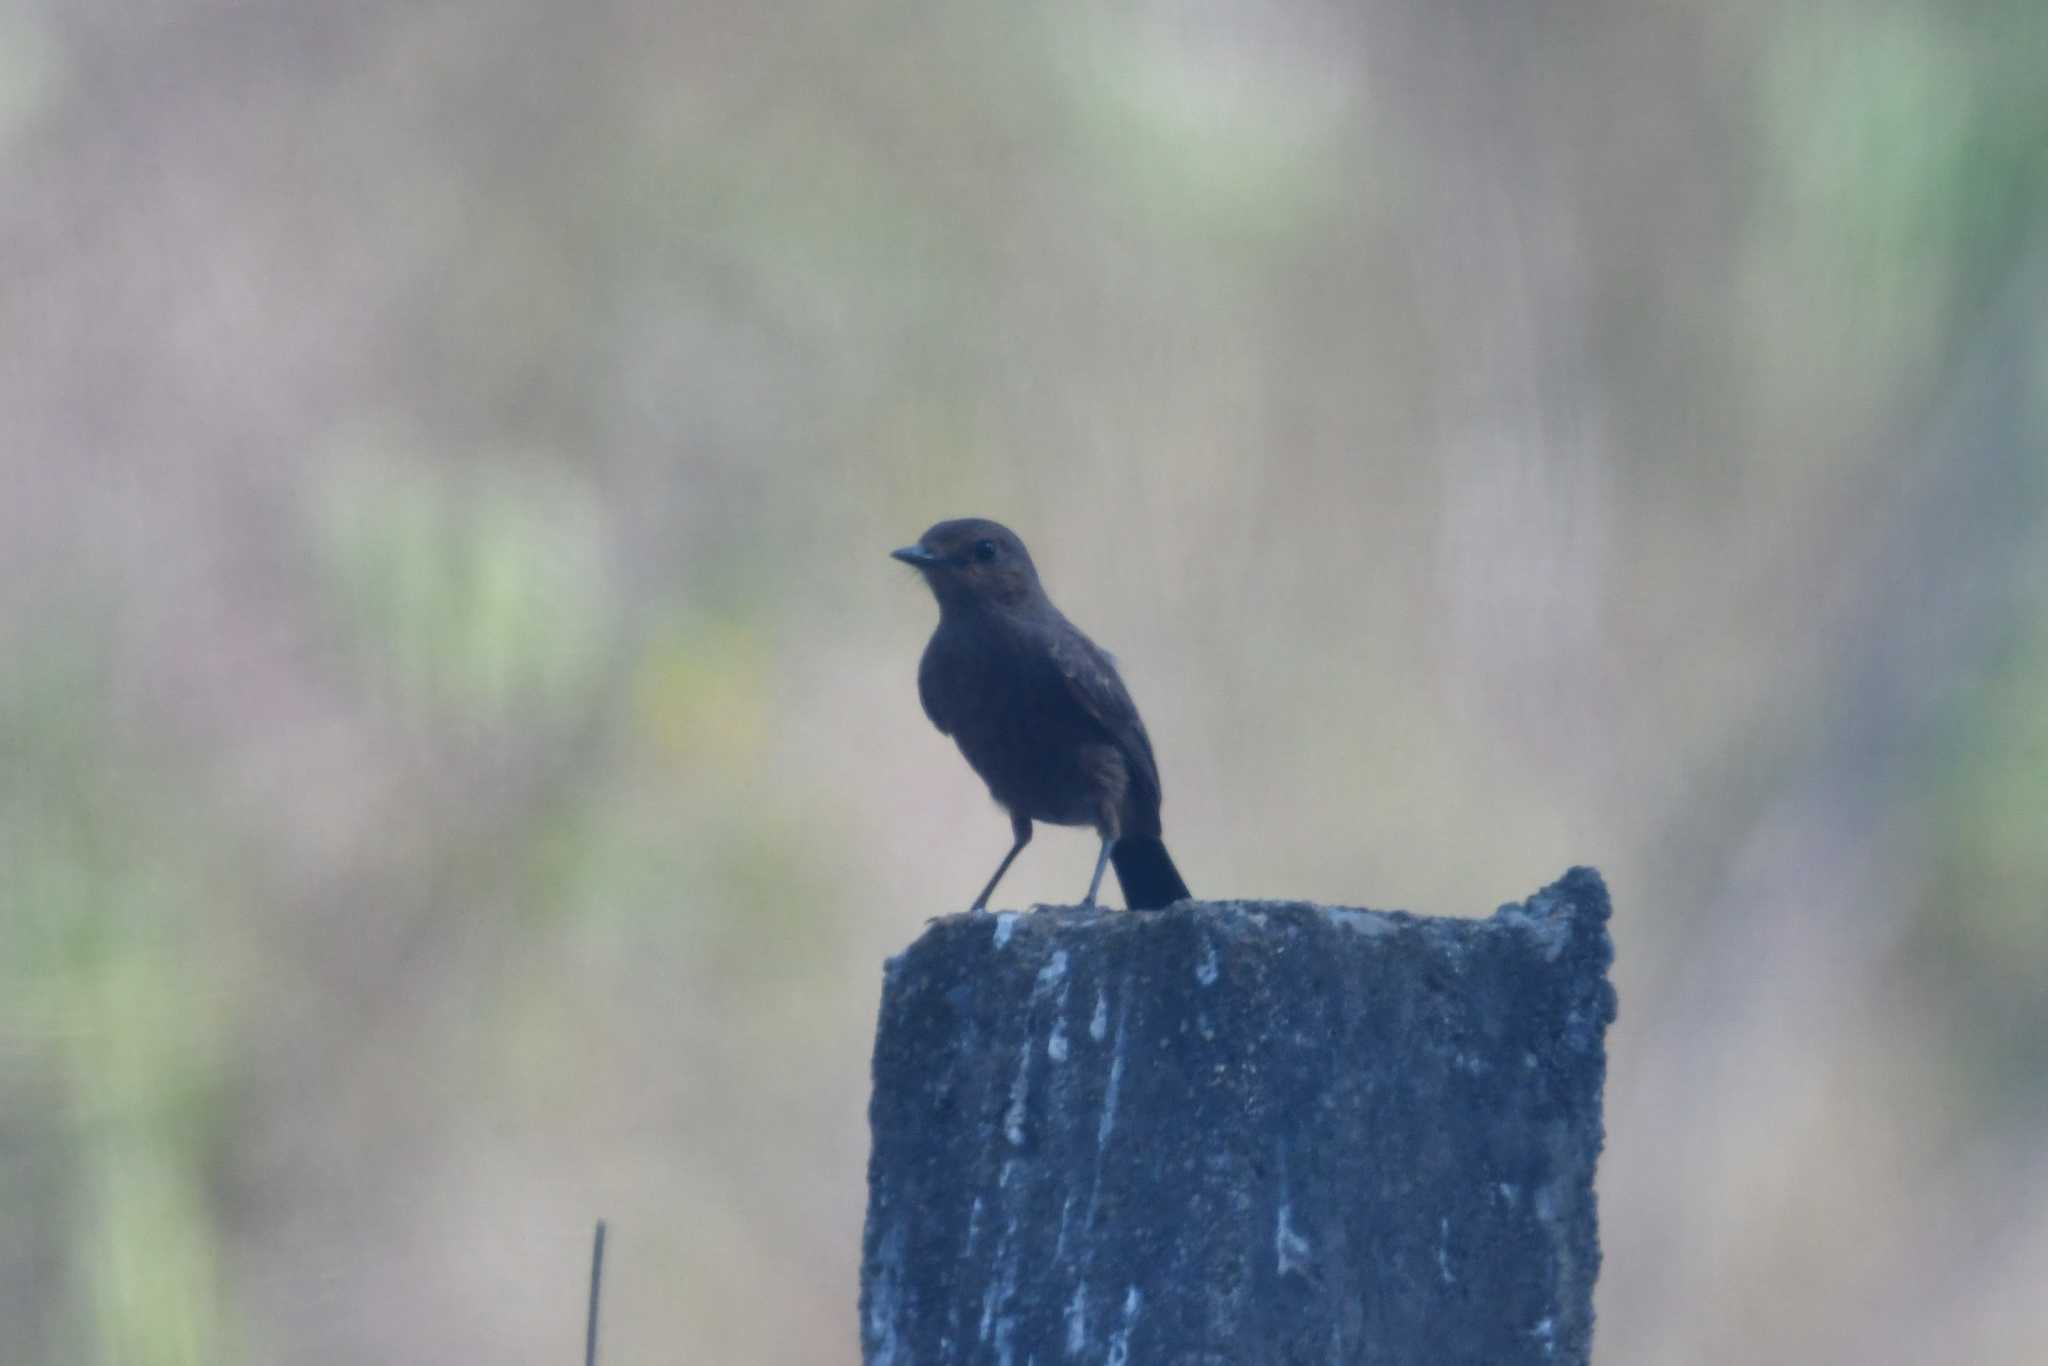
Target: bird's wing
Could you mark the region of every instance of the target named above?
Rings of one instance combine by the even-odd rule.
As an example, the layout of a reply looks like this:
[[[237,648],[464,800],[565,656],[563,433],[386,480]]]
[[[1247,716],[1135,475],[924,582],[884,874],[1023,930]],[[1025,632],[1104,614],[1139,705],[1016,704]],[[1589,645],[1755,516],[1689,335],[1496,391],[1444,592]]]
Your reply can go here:
[[[1059,629],[1050,633],[1050,658],[1072,702],[1125,754],[1133,793],[1143,806],[1156,812],[1160,799],[1160,783],[1155,759],[1144,724],[1109,655],[1063,618]]]

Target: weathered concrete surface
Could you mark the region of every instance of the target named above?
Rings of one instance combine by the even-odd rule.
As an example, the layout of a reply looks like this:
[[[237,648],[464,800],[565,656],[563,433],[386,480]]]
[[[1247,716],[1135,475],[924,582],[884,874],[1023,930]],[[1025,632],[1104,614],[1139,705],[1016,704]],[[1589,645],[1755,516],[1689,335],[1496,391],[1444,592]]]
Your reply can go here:
[[[861,1288],[862,1338],[868,1366],[1093,1363],[1134,1366],[1390,1363],[1406,1366],[1587,1361],[1598,1250],[1592,1177],[1600,1148],[1605,1029],[1614,1014],[1606,889],[1592,869],[1576,869],[1532,899],[1482,920],[1440,919],[1282,903],[1218,903],[1151,913],[1060,910],[942,918],[887,969],[874,1063],[870,1195]]]

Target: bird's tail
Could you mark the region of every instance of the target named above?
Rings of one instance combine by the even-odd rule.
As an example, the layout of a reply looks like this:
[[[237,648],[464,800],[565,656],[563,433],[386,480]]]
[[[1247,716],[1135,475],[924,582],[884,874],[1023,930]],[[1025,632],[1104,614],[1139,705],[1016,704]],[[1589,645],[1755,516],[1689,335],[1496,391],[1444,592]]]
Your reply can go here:
[[[1112,844],[1111,858],[1128,907],[1134,910],[1160,909],[1182,900],[1190,899],[1191,895],[1162,841],[1156,837],[1126,836]]]

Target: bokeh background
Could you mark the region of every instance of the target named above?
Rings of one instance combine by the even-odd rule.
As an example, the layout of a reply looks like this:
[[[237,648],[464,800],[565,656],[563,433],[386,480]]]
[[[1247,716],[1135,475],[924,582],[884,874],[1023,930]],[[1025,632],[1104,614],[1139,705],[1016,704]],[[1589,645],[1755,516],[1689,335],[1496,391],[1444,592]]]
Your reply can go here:
[[[1599,1354],[1620,1364],[2048,1361],[2048,236],[2048,10],[2034,0],[1843,3],[1059,3],[166,0],[0,0],[0,1358],[12,1365],[577,1361],[590,1221],[611,1217],[607,1359],[810,1366],[853,1363],[867,1056],[882,959],[969,896],[1007,844],[1005,822],[914,700],[930,598],[885,552],[944,515],[996,515],[1026,536],[1059,603],[1119,656],[1161,753],[1173,847],[1197,891],[1479,914],[1591,861],[1618,897]],[[1072,900],[1085,886],[1093,837],[1047,830],[1009,878],[1006,901]]]

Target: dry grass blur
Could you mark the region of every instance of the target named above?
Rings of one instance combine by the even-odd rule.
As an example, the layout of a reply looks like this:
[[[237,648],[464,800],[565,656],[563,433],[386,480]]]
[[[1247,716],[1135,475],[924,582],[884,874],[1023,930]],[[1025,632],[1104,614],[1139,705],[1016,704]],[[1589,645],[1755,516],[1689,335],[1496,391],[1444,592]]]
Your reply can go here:
[[[911,679],[932,606],[887,552],[942,515],[996,515],[1028,538],[1060,603],[1119,656],[1160,750],[1173,848],[1196,891],[1480,913],[1583,860],[1603,867],[1619,901],[1599,1343],[1612,1363],[2024,1363],[2048,1352],[2048,368],[2048,13],[2035,0],[1769,5],[895,4],[0,2],[0,1360],[16,1365],[575,1360],[590,1220],[613,1219],[605,1340],[619,1362],[852,1363],[867,1057],[880,960],[971,894],[1006,843],[1004,822],[917,708]],[[1010,875],[1006,900],[1072,899],[1093,857],[1087,834],[1046,832]]]

